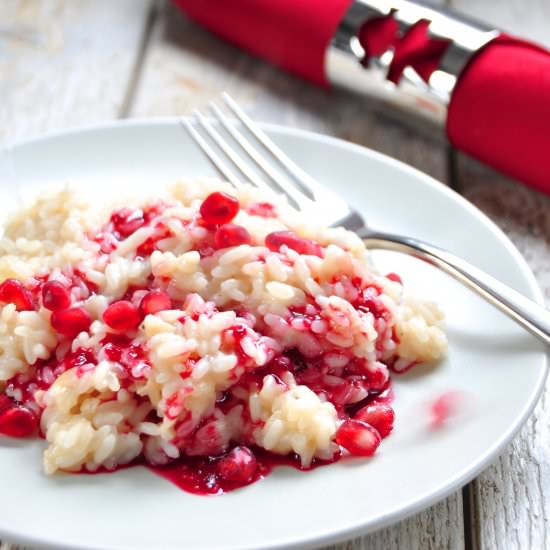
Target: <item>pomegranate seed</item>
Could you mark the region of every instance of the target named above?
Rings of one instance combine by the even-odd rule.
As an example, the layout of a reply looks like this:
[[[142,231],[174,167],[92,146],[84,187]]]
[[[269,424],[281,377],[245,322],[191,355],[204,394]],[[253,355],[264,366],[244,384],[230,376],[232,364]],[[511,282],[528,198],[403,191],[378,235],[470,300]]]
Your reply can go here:
[[[140,305],[140,309],[143,316],[150,314],[154,314],[160,311],[171,309],[172,305],[170,296],[162,289],[154,289],[146,294],[141,301]]]
[[[110,233],[99,233],[94,240],[99,244],[101,252],[105,254],[108,254],[112,252],[117,248],[118,242],[114,236]]]
[[[200,212],[205,222],[211,225],[220,225],[230,222],[237,214],[240,208],[239,201],[234,197],[223,192],[215,192],[208,195],[201,205]]]
[[[0,302],[13,303],[18,311],[34,310],[34,306],[32,294],[25,287],[21,282],[15,279],[6,279],[0,286]]]
[[[42,300],[44,307],[52,311],[69,308],[71,304],[71,298],[69,293],[63,284],[57,281],[47,281],[42,288]]]
[[[113,343],[109,342],[104,346],[103,350],[106,357],[111,361],[120,362],[122,355],[122,348],[118,346]]]
[[[339,407],[345,405],[349,400],[353,392],[353,388],[351,384],[344,380],[343,379],[342,383],[335,387],[332,392],[332,396],[331,400],[335,406]]]
[[[207,258],[211,256],[215,253],[215,249],[207,244],[204,244],[198,248],[198,251],[201,259],[203,258]]]
[[[277,231],[267,235],[265,239],[265,244],[271,251],[278,252],[281,246],[285,245],[290,248],[301,254],[314,255],[319,257],[323,257],[323,252],[322,248],[319,244],[312,240],[300,237],[290,231]]]
[[[359,456],[373,456],[381,441],[381,437],[377,430],[368,424],[359,420],[347,419],[341,424],[336,433],[336,442],[343,447],[348,450],[351,454]]]
[[[379,404],[377,403],[368,405],[360,409],[356,414],[354,418],[372,426],[376,429],[382,438],[386,437],[392,430],[395,416],[392,408],[385,404]]]
[[[287,356],[281,355],[274,358],[270,363],[270,369],[268,369],[276,374],[278,370],[283,373],[287,371],[291,370],[293,365],[291,360]]]
[[[68,337],[74,337],[80,333],[80,332],[87,331],[91,324],[92,320],[87,311],[79,307],[53,311],[51,318],[51,324],[54,329],[61,334]]]
[[[25,407],[13,405],[0,413],[0,433],[7,436],[20,438],[30,436],[36,431],[38,424],[38,420],[35,414]]]
[[[1,416],[2,412],[13,405],[13,404],[12,400],[7,396],[2,394],[0,396],[0,414]]]
[[[162,223],[158,223],[153,230],[153,234],[148,238],[137,248],[136,252],[137,256],[144,257],[150,256],[154,250],[156,250],[159,241],[168,237],[172,234],[170,230],[163,225]]]
[[[375,287],[368,287],[363,290],[362,294],[359,299],[359,303],[358,308],[360,311],[371,312],[376,319],[382,317],[387,311],[387,309],[379,297],[379,290]]]
[[[218,249],[242,245],[243,244],[251,244],[251,237],[248,231],[244,227],[229,223],[220,226],[216,231],[214,239],[215,245]]]
[[[256,202],[250,204],[247,208],[247,212],[251,215],[255,215],[267,218],[274,217],[276,216],[276,211],[274,205],[268,202]]]
[[[386,278],[392,281],[402,284],[402,281],[401,277],[397,274],[392,272],[387,274],[386,273]]]
[[[378,366],[374,371],[369,371],[368,375],[368,379],[369,389],[377,391],[383,390],[388,384],[389,380],[389,372],[386,366]]]
[[[118,232],[120,236],[127,237],[145,224],[144,215],[141,209],[123,208],[116,211],[111,215],[111,221],[116,232]]]
[[[131,330],[136,328],[141,321],[141,316],[137,308],[130,301],[120,300],[109,305],[103,314],[103,321],[111,328],[117,330]]]
[[[241,483],[245,483],[251,481],[256,473],[257,469],[257,462],[255,457],[251,450],[244,446],[239,446],[233,448],[229,453],[218,462],[218,473],[224,480]]]

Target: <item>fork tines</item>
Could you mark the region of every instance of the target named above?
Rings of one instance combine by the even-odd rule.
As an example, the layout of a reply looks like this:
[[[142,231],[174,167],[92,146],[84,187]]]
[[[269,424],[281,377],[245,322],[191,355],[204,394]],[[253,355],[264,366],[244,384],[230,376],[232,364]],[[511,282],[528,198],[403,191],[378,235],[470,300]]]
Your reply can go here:
[[[242,186],[243,182],[249,182],[258,187],[284,193],[291,204],[300,210],[310,207],[316,198],[315,191],[320,185],[284,153],[226,92],[221,97],[226,108],[238,121],[231,120],[214,100],[209,103],[212,118],[205,117],[198,109],[194,111],[194,122],[183,117],[181,121],[193,139],[220,173],[236,187]],[[285,169],[284,173],[275,168],[273,162]],[[260,146],[260,150],[253,145],[250,138]],[[266,159],[265,151],[269,154],[271,162]],[[249,137],[245,137],[245,131]],[[227,161],[231,162],[231,168]],[[238,175],[233,169],[237,169]]]

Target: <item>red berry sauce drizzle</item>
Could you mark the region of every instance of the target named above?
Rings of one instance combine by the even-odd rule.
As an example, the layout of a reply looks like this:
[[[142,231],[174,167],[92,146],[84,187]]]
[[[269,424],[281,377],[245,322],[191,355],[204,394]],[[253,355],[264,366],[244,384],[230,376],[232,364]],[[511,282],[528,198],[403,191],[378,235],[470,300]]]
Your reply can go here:
[[[310,471],[318,467],[334,463],[342,457],[341,453],[337,453],[333,459],[329,461],[314,460],[311,466],[306,469],[301,466],[299,456],[292,454],[285,456],[277,455],[257,447],[236,446],[223,456],[195,457],[184,457],[165,466],[145,465],[154,473],[168,480],[187,492],[199,495],[219,495],[245,486],[264,478],[272,472],[274,468],[281,466],[291,467],[303,471]],[[252,458],[243,464],[242,455]]]
[[[221,455],[192,457],[186,456],[166,465],[159,466],[147,464],[147,468],[188,492],[201,495],[216,495],[248,485],[265,477],[275,468],[279,466],[292,467],[301,471],[310,471],[318,467],[334,463],[351,455],[366,457],[373,456],[382,439],[389,435],[393,428],[394,414],[391,405],[393,394],[390,381],[386,380],[384,384],[369,393],[368,397],[349,406],[341,404],[336,406],[339,416],[343,421],[336,434],[336,442],[342,447],[330,461],[315,459],[308,468],[302,467],[300,457],[294,453],[284,456],[275,454],[254,446],[250,447],[238,444],[227,452]],[[299,382],[299,370],[318,367],[307,367],[308,361],[295,349],[289,353],[278,357],[262,369],[246,375],[240,380],[239,385],[246,386],[253,384],[260,386],[264,376],[268,374],[280,375],[285,371],[291,371]],[[217,402],[220,408],[230,410],[235,404],[227,393]],[[327,396],[335,389],[327,385],[323,390]]]
[[[308,468],[303,468],[297,455],[282,456],[239,442],[222,454],[207,456],[185,456],[164,466],[145,464],[150,470],[193,494],[216,495],[250,484],[266,476],[277,466],[283,465],[305,470],[332,463],[349,455],[372,456],[381,442],[393,430],[394,414],[391,404],[393,395],[386,369],[390,364],[368,371],[365,360],[340,352],[329,352],[318,358],[307,358],[295,348],[276,357],[266,366],[244,376],[237,384],[243,388],[260,387],[264,376],[271,374],[281,378],[285,372],[291,372],[298,384],[303,384],[335,405],[340,423],[334,439],[341,448],[330,461],[314,460]],[[39,360],[27,370],[7,381],[0,397],[0,436],[27,437],[37,434],[41,410],[34,398],[36,390],[46,391],[63,372],[75,368],[77,376],[96,366],[97,360],[92,350],[80,348],[59,359]],[[61,337],[71,338],[89,329],[92,319],[85,309],[74,304],[74,295],[84,298],[98,291],[77,269],[64,277],[70,284],[42,277],[25,286],[19,280],[9,279],[0,284],[0,303],[14,303],[18,311],[35,310],[41,304],[52,312],[51,324]],[[199,212],[192,221],[183,223],[200,225],[208,229],[208,236],[199,250],[204,258],[219,249],[253,242],[245,227],[231,223],[241,207],[235,197],[217,191],[204,199]],[[172,235],[158,218],[165,206],[160,203],[144,210],[125,208],[115,211],[106,225],[90,239],[98,244],[102,254],[110,254],[125,239],[146,225],[154,232],[137,250],[137,256],[150,255],[157,247],[157,242]],[[112,302],[103,313],[102,319],[108,327],[119,332],[134,331],[145,316],[178,306],[162,288],[138,289],[140,300],[134,299],[134,290],[130,289],[122,299]],[[129,387],[133,380],[145,377],[151,368],[145,348],[132,344],[131,338],[123,334],[110,334],[102,342],[105,357],[123,366],[122,387]],[[341,283],[355,286],[357,298],[352,305],[360,311],[372,313],[375,319],[389,320],[390,314],[378,297],[382,289],[374,285],[364,287],[363,280],[346,280]],[[283,245],[300,253],[323,257],[324,249],[314,241],[300,237],[289,231],[277,231],[266,236],[265,245],[276,254]],[[290,308],[289,325],[316,338],[315,323],[323,322],[314,302],[306,306]],[[274,206],[266,202],[249,204],[248,213],[268,218],[277,215]],[[239,356],[239,341],[247,334],[244,326],[228,328]],[[228,410],[237,403],[228,390],[216,403],[219,408]],[[399,275],[391,274],[387,278],[400,282]],[[133,463],[144,464],[142,456]],[[394,331],[392,338],[398,342]]]

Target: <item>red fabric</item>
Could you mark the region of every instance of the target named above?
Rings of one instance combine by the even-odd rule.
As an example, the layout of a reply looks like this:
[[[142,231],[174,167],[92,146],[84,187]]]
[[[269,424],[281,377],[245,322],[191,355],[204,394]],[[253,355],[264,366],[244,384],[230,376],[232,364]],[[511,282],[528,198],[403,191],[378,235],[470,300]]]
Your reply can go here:
[[[480,51],[470,62],[460,79],[451,98],[447,122],[447,135],[454,146],[503,172],[550,194],[550,52],[527,42],[501,35]],[[178,6],[199,23],[239,46],[317,84],[328,85],[324,65],[326,49],[352,0],[172,0]],[[396,36],[397,26],[392,18],[380,18],[365,25],[358,34],[368,54],[377,56],[391,45],[396,49],[388,78],[397,82],[405,66],[412,65],[426,81],[436,67],[446,45],[444,41],[430,40],[426,33],[427,23],[420,21],[403,37]]]
[[[450,103],[447,121],[447,132],[449,139],[454,146],[501,171],[542,191],[550,194],[550,52],[530,43],[502,35],[485,47],[470,62],[455,89]]]
[[[328,85],[325,73],[324,56],[328,45],[352,0],[173,0],[175,4],[198,22],[231,42],[304,78],[325,86]]]

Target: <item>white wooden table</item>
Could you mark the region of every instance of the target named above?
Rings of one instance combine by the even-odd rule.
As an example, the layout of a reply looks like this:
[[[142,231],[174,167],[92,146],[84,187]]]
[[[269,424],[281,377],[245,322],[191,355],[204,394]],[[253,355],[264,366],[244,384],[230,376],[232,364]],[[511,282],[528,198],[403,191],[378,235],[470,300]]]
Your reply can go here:
[[[404,161],[449,184],[487,213],[509,236],[525,256],[550,302],[550,199],[504,177],[450,149],[439,136],[413,129],[367,100],[344,93],[321,91],[233,48],[195,26],[163,0],[1,0],[0,5],[0,144],[47,131],[118,118],[186,114],[224,89],[233,94],[256,119],[312,129],[362,144]],[[550,462],[549,395],[547,390],[531,419],[500,458],[472,483],[426,511],[379,532],[330,548],[334,550],[387,549],[500,549],[521,550],[550,548]],[[550,45],[550,0],[450,0],[445,3],[491,22],[503,28]],[[17,549],[6,540],[0,544],[0,550]]]

